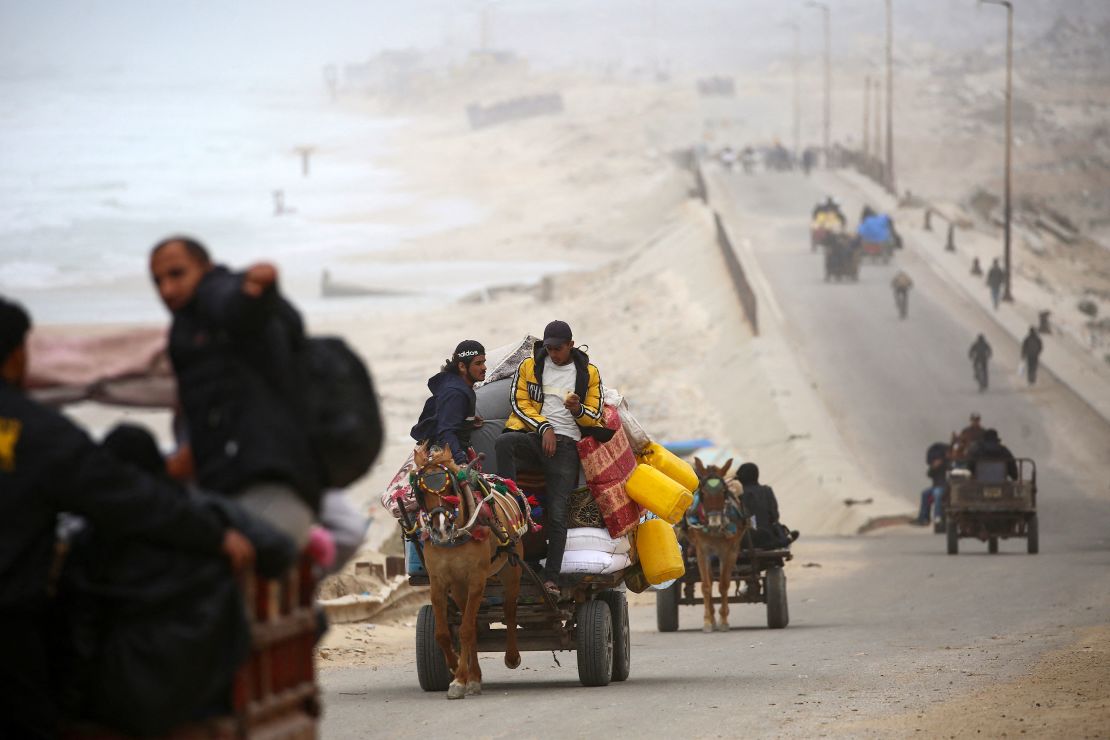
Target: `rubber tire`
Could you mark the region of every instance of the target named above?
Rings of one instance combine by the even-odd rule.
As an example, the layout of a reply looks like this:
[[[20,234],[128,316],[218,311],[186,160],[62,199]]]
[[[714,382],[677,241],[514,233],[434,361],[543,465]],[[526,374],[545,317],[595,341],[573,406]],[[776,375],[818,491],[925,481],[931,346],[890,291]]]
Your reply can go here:
[[[603,592],[598,596],[608,604],[613,624],[613,658],[612,681],[617,682],[626,680],[630,673],[630,631],[627,602],[624,592],[611,590]]]
[[[789,616],[785,573],[782,567],[772,567],[767,570],[765,577],[765,593],[767,609],[767,626],[772,629],[783,629],[789,624]]]
[[[679,591],[682,584],[680,579],[665,590],[656,591],[656,606],[657,626],[658,632],[673,632],[679,629]]]
[[[1038,514],[1033,514],[1027,521],[1026,525],[1027,545],[1027,550],[1028,554],[1038,554],[1039,550],[1039,533]]]
[[[997,537],[991,536],[988,540],[988,552],[991,554],[997,554],[999,550],[999,541]]]
[[[946,524],[947,546],[947,553],[950,555],[958,555],[958,531],[956,523],[953,519],[949,518]]]
[[[420,687],[426,692],[441,692],[447,690],[452,679],[452,675],[449,670],[442,650],[435,639],[435,617],[432,605],[423,605],[419,610],[416,623],[416,660],[417,674]]]
[[[581,683],[586,686],[606,686],[612,681],[614,649],[612,619],[608,604],[603,599],[592,599],[578,606],[576,615],[577,649],[578,672]]]

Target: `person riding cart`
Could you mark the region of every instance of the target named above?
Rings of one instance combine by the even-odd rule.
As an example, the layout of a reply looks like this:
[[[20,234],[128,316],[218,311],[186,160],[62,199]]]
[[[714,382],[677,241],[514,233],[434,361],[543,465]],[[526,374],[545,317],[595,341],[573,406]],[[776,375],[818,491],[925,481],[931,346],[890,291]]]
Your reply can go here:
[[[749,462],[741,465],[737,471],[736,478],[742,486],[741,500],[744,512],[751,517],[751,526],[743,541],[743,546],[761,549],[775,549],[788,547],[800,534],[795,530],[789,530],[781,523],[776,496],[772,488],[759,482],[759,469],[756,464]]]
[[[518,470],[537,470],[543,473],[546,487],[545,512],[545,530],[548,540],[548,552],[544,571],[545,589],[556,594],[566,540],[568,498],[579,478],[580,465],[577,443],[584,435],[606,442],[615,432],[605,428],[602,418],[602,385],[599,371],[584,352],[574,346],[571,329],[566,322],[555,320],[546,325],[542,341],[535,344],[532,357],[526,358],[516,370],[511,397],[512,414],[495,445],[498,476],[515,481]]]
[[[425,404],[418,421],[411,429],[411,436],[418,444],[427,442],[450,448],[455,463],[461,466],[468,463],[471,431],[482,421],[475,416],[476,400],[474,385],[484,380],[486,375],[485,347],[476,340],[464,340],[457,345],[451,358],[447,360],[439,372],[428,380],[428,387],[432,394]]]

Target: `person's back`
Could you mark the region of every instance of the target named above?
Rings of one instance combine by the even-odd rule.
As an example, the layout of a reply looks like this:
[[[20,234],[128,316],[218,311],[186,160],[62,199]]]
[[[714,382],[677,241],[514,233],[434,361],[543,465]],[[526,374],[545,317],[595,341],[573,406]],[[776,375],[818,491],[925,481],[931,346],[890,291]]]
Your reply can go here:
[[[791,538],[781,523],[777,500],[772,488],[759,482],[759,468],[753,463],[744,463],[737,469],[736,478],[742,486],[741,501],[745,514],[750,517],[752,528],[749,536],[754,547],[762,549],[771,549],[789,546]]]
[[[997,431],[993,429],[986,429],[978,443],[973,445],[969,453],[969,468],[978,480],[982,469],[986,467],[986,476],[993,478],[1000,478],[997,473],[989,472],[995,470],[995,466],[989,467],[983,463],[992,462],[999,463],[1006,476],[1013,480],[1017,480],[1019,471],[1013,454],[1006,446],[1002,444]],[[986,482],[1002,482],[994,479]]]

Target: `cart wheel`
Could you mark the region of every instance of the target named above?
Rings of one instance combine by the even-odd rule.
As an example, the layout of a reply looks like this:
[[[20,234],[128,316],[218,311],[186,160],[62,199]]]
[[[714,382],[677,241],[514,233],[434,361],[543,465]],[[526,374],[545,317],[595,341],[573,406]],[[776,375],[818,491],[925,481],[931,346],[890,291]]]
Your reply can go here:
[[[993,536],[988,539],[988,552],[992,554],[997,554],[999,547],[999,542],[998,537]]]
[[[1039,539],[1038,518],[1037,514],[1033,514],[1028,520],[1026,524],[1027,546],[1027,550],[1028,554],[1037,554],[1039,551]]]
[[[627,679],[630,672],[630,630],[628,618],[628,609],[625,594],[619,591],[609,590],[601,593],[599,597],[608,604],[613,625],[613,660],[612,681],[619,682]]]
[[[577,656],[580,681],[586,686],[607,686],[612,679],[614,646],[612,621],[608,604],[602,599],[592,599],[578,606],[576,614],[577,628]]]
[[[419,685],[425,691],[447,691],[452,678],[443,653],[435,638],[435,617],[432,605],[423,605],[419,611],[416,624],[416,660]]]
[[[958,554],[958,530],[955,520],[949,517],[946,523],[947,547],[947,554],[954,555]]]
[[[656,591],[656,604],[657,628],[659,632],[675,632],[679,626],[679,593],[682,583],[681,579],[664,590]]]
[[[785,573],[782,567],[772,567],[767,570],[764,584],[767,609],[767,623],[769,628],[774,629],[784,628],[789,624],[789,619]]]

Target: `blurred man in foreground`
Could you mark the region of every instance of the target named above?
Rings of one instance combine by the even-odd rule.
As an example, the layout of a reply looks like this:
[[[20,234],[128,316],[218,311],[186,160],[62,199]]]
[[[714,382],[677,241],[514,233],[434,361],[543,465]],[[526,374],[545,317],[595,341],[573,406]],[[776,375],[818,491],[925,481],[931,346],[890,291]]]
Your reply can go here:
[[[201,487],[234,497],[243,508],[268,522],[304,546],[319,506],[322,489],[319,469],[307,433],[307,376],[298,355],[306,340],[301,316],[279,293],[276,267],[261,262],[238,274],[213,263],[205,246],[188,237],[172,237],[155,245],[150,254],[150,273],[164,304],[173,314],[169,345],[197,481]]]

